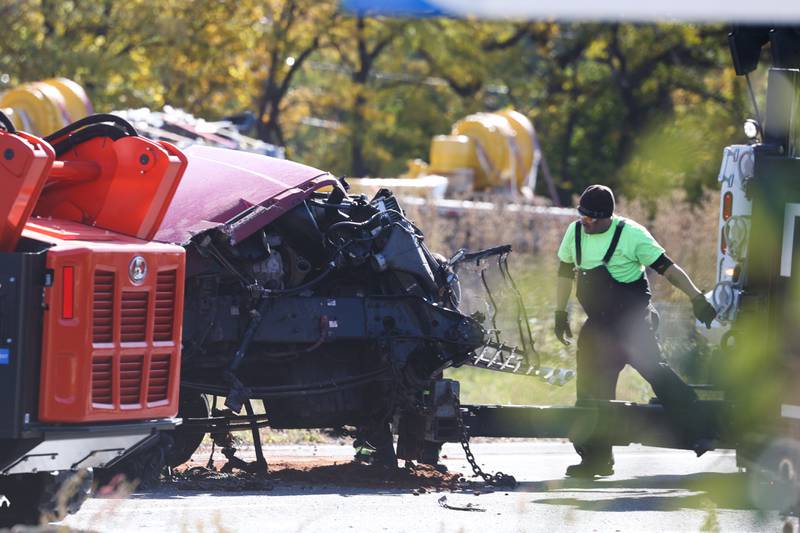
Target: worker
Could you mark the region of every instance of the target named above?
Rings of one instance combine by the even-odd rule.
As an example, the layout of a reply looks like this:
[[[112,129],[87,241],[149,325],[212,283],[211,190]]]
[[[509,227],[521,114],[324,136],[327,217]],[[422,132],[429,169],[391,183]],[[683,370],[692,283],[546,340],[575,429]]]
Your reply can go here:
[[[614,215],[615,202],[612,190],[604,185],[591,185],[582,194],[577,208],[580,218],[568,227],[558,251],[560,262],[557,287],[557,304],[555,314],[555,335],[567,346],[572,335],[568,318],[567,307],[574,279],[577,274],[577,297],[587,316],[577,341],[577,406],[599,400],[614,400],[618,374],[628,363],[647,380],[672,420],[681,419],[677,413],[685,413],[697,399],[695,392],[664,362],[655,334],[657,315],[651,304],[649,284],[644,267],[650,267],[687,295],[691,300],[695,316],[709,328],[717,312],[685,272],[666,255],[665,251],[644,227],[632,220]],[[594,427],[573,436],[573,443],[582,461],[567,468],[567,476],[588,478],[613,474],[613,453],[607,437],[608,429]]]

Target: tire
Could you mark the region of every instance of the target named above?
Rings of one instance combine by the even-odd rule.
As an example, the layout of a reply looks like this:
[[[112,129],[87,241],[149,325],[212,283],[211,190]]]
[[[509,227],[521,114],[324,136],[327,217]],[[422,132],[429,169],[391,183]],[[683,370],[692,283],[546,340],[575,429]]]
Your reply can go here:
[[[93,480],[92,469],[75,471],[65,471],[54,473],[23,474],[0,477],[0,493],[5,498],[0,505],[0,527],[11,527],[15,525],[35,525],[60,520],[78,511],[91,492]]]
[[[783,438],[770,443],[759,455],[755,460],[742,462],[747,465],[750,500],[755,507],[764,510],[775,510],[785,513],[797,512],[800,502],[800,448],[797,442]]]
[[[172,468],[188,462],[201,443],[205,435],[205,431],[182,426],[178,426],[172,433],[174,442],[172,447],[166,455],[166,464]],[[182,390],[178,416],[182,418],[206,418],[210,416],[210,408],[206,395]]]

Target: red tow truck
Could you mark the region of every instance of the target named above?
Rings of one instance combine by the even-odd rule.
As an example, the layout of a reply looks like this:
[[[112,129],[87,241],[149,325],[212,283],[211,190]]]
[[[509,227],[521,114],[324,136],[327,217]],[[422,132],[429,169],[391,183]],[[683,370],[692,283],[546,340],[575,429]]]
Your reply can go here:
[[[186,157],[174,146],[141,138],[127,122],[112,115],[97,115],[85,118],[43,139],[16,130],[10,120],[0,114],[0,369],[0,527],[58,519],[77,509],[92,487],[92,469],[105,468],[136,451],[157,443],[161,430],[172,429],[177,422],[185,256],[184,248],[152,241],[186,167]]]

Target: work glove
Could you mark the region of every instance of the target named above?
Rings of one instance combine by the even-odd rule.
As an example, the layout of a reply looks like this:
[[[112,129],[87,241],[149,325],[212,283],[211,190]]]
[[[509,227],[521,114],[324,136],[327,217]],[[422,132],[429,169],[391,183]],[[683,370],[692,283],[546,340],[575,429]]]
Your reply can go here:
[[[569,345],[572,343],[564,338],[570,339],[572,338],[572,334],[569,323],[567,311],[555,311],[555,333],[558,339],[565,345]]]
[[[709,329],[714,318],[716,317],[717,313],[716,309],[708,302],[703,294],[700,294],[691,299],[693,310],[695,317]]]

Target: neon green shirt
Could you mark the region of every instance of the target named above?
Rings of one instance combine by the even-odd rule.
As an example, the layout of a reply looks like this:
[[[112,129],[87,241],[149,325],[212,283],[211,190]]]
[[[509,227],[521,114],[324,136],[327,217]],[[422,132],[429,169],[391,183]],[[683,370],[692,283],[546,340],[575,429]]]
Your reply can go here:
[[[616,249],[608,263],[607,268],[611,276],[616,280],[623,283],[629,283],[638,280],[646,266],[650,265],[665,251],[645,228],[636,222],[626,218],[625,223]],[[610,245],[616,227],[622,218],[614,215],[610,228],[604,232],[597,234],[586,234],[582,228],[581,235],[581,264],[577,266],[583,269],[591,269],[602,265],[602,260]],[[558,251],[558,256],[561,261],[567,263],[575,263],[575,233],[576,221],[568,227]]]

